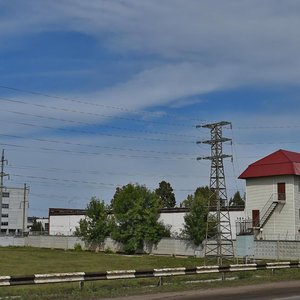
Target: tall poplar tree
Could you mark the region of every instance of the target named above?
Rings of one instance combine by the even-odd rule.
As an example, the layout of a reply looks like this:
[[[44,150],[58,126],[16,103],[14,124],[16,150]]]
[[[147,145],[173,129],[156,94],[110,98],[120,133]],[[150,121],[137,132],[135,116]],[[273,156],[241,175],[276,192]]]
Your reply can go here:
[[[171,184],[165,181],[161,181],[159,184],[159,186],[155,191],[155,192],[159,198],[159,201],[162,208],[171,208],[175,207],[176,204],[175,195],[171,186]]]

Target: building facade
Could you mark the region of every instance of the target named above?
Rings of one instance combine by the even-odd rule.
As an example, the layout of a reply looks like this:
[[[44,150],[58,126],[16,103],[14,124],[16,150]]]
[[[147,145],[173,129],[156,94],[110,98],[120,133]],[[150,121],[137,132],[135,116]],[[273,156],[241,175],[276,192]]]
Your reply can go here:
[[[76,229],[79,225],[79,221],[84,218],[85,218],[85,210],[83,209],[75,209],[53,208],[49,208],[49,235],[62,235],[69,236],[74,235]]]
[[[77,209],[49,208],[49,235],[74,235],[76,229],[79,225],[79,220],[85,218],[85,210]],[[189,212],[189,208],[162,208],[160,214],[159,221],[163,222],[165,225],[170,226],[171,236],[175,237],[179,236],[184,227],[184,216]],[[236,219],[244,217],[244,209],[230,209],[230,218],[232,230],[232,236],[234,240],[236,236],[236,229],[235,225]]]
[[[3,189],[2,196],[2,203],[1,226],[1,234],[20,234],[27,231],[27,225],[28,205],[29,201],[28,197],[29,193],[28,189],[20,188],[7,188],[9,187]]]
[[[248,230],[252,232],[257,239],[276,240],[296,240],[300,238],[300,153],[283,150],[279,150],[251,164],[239,177],[246,180],[246,203],[245,210],[246,220],[249,220]]]

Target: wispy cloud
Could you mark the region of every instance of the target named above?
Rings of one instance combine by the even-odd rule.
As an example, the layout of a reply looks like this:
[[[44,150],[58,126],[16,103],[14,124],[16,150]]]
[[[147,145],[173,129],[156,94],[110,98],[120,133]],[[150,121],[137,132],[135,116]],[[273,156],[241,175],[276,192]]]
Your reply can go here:
[[[299,85],[300,69],[299,35],[297,30],[300,26],[300,3],[294,1],[258,0],[215,1],[181,0],[134,0],[120,1],[92,0],[88,1],[76,0],[45,1],[35,0],[12,0],[0,2],[0,50],[1,68],[0,81],[9,82],[16,87],[37,86],[42,92],[78,100],[72,101],[1,90],[1,96],[29,103],[25,104],[1,100],[1,133],[26,136],[26,141],[2,137],[1,142],[18,144],[20,148],[8,147],[10,160],[17,165],[43,166],[47,171],[40,170],[37,176],[51,177],[51,167],[63,169],[58,175],[63,178],[92,182],[123,184],[137,181],[154,188],[165,174],[174,175],[164,178],[173,184],[179,201],[184,199],[189,190],[208,183],[209,171],[209,162],[196,162],[195,156],[209,154],[209,147],[197,146],[195,142],[210,133],[192,128],[193,121],[189,120],[187,127],[174,127],[174,121],[167,125],[158,121],[168,117],[171,108],[184,118],[189,119],[190,113],[206,120],[230,119],[235,127],[250,127],[247,129],[238,128],[233,131],[241,169],[261,155],[280,147],[287,147],[294,144],[280,144],[297,136],[296,129],[276,129],[277,124],[297,124],[299,111],[298,94],[289,95],[290,87]],[[109,202],[115,187],[109,186],[96,188],[91,184],[75,184],[71,187],[55,186],[57,193],[88,197],[98,192]],[[79,36],[86,36],[70,46],[65,38],[53,39],[52,44],[61,43],[57,51],[52,51],[51,44],[42,46],[39,60],[32,54],[30,62],[22,53],[26,44],[27,53],[46,42],[50,34],[62,33],[75,39]],[[246,91],[250,89],[282,89],[286,91],[277,102],[270,96],[257,98],[257,93],[250,97]],[[187,143],[151,142],[144,137],[154,137],[167,140],[175,137],[159,134],[148,134],[149,130],[186,136]],[[189,152],[193,157],[187,160],[171,160],[172,156],[154,152]],[[132,155],[132,151],[116,150],[126,148],[154,151],[143,155],[147,158],[136,158],[121,156],[126,153]],[[100,132],[101,125],[120,127],[125,130],[107,129],[102,131],[112,135],[83,134],[83,130]],[[72,58],[64,47],[79,47],[82,42],[88,44]],[[133,117],[158,123],[127,122],[117,117]],[[229,187],[234,189],[234,173],[227,168],[230,173]],[[133,134],[137,139],[129,139],[113,136],[118,135]],[[89,144],[116,148],[92,148],[78,144]],[[75,152],[51,151],[41,147],[71,150]],[[158,111],[158,114],[137,114],[142,110]],[[37,142],[35,138],[51,139],[59,142]],[[256,130],[257,125],[270,125],[270,129]],[[46,188],[34,186],[34,190],[48,193]],[[46,206],[36,198],[35,207]],[[168,158],[149,159],[145,156],[157,156]],[[125,126],[137,131],[126,133]],[[227,91],[238,91],[242,94],[237,96]],[[110,151],[117,156],[102,155]],[[74,129],[79,133],[67,132],[69,128]],[[24,168],[24,181],[29,169]],[[283,107],[283,98],[289,103]],[[87,152],[99,151],[93,156]],[[38,66],[44,59],[48,63]],[[73,168],[83,172],[72,172]],[[50,50],[43,56],[44,49]],[[62,63],[70,58],[69,64]],[[80,61],[88,61],[83,66]],[[93,47],[92,54],[87,50]],[[51,199],[46,202],[49,207]]]
[[[300,38],[296,30],[300,25],[300,4],[293,1],[231,1],[224,2],[216,1],[156,1],[91,1],[87,2],[66,0],[41,3],[35,0],[30,0],[25,3],[21,1],[12,1],[4,6],[4,17],[2,23],[2,33],[8,32],[9,36],[24,34],[34,34],[38,32],[60,30],[62,29],[81,32],[94,37],[101,43],[117,52],[123,53],[129,51],[146,54],[155,54],[164,59],[166,65],[155,68],[151,67],[143,72],[139,76],[155,77],[160,78],[162,70],[170,81],[176,79],[176,71],[180,67],[187,79],[182,78],[181,85],[187,84],[196,73],[203,77],[211,69],[226,81],[230,88],[231,82],[226,78],[234,76],[239,79],[240,84],[283,81],[287,83],[296,84],[295,78],[299,75],[299,67],[300,55],[298,49]],[[206,77],[206,84],[214,86],[214,79],[209,73]],[[193,68],[182,68],[184,64],[197,65],[198,72]],[[231,69],[224,73],[224,65]],[[235,74],[237,64],[239,68],[239,73]],[[18,16],[12,19],[12,15]],[[170,72],[173,67],[174,73]]]

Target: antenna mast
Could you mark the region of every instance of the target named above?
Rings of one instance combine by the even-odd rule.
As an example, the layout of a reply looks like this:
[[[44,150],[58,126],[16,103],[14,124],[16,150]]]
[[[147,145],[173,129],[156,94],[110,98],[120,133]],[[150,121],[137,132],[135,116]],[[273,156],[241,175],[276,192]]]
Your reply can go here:
[[[208,205],[208,212],[206,233],[205,254],[205,259],[212,257],[217,259],[219,265],[223,265],[223,259],[234,257],[234,252],[230,220],[228,200],[227,197],[223,159],[226,158],[233,157],[230,155],[223,154],[223,143],[232,140],[222,136],[222,130],[223,126],[231,125],[231,123],[226,121],[221,121],[221,122],[202,125],[198,125],[197,128],[206,128],[210,129],[211,135],[211,139],[209,140],[197,142],[211,145],[211,156],[205,157],[198,157],[197,160],[211,160],[210,186],[211,194]]]

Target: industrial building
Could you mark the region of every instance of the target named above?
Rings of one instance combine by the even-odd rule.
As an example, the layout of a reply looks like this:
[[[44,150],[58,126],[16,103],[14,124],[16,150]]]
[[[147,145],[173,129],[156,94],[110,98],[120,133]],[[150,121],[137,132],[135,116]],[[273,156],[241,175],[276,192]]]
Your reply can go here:
[[[79,220],[85,218],[85,210],[77,209],[49,208],[49,235],[74,235],[76,229],[79,225]],[[162,221],[165,225],[169,225],[171,228],[171,235],[176,238],[181,232],[183,228],[184,224],[184,216],[189,212],[189,208],[163,208],[160,212],[160,216],[159,221]],[[239,208],[231,208],[229,213],[232,226],[232,233],[234,240],[236,235],[236,230],[235,223],[236,219],[244,217],[244,210]]]
[[[28,196],[29,192],[28,189],[21,188],[5,187],[2,192],[2,201],[1,224],[1,234],[20,234],[27,231],[27,226],[28,204]]]
[[[49,208],[49,235],[62,235],[69,236],[74,235],[76,229],[79,225],[79,221],[83,218],[85,218],[85,210],[83,209],[75,209],[53,208]]]
[[[300,153],[283,150],[279,150],[251,164],[238,178],[246,180],[246,201],[245,210],[246,222],[242,228],[241,233],[254,234],[255,238],[267,240],[296,240],[300,239]]]

